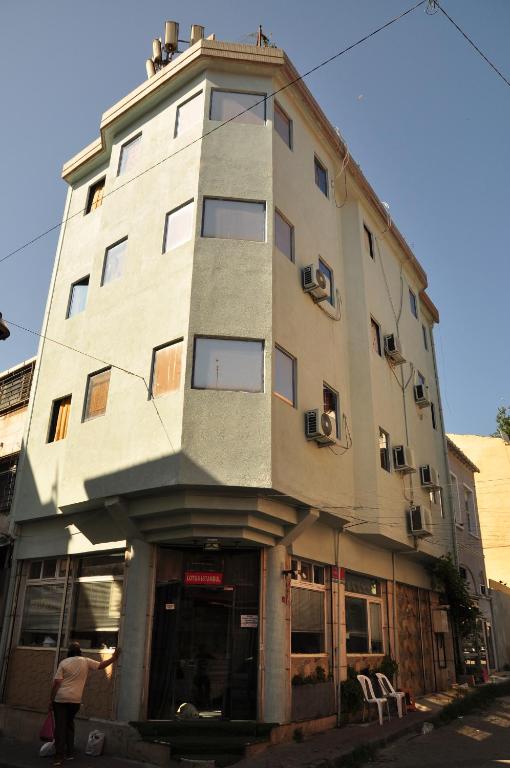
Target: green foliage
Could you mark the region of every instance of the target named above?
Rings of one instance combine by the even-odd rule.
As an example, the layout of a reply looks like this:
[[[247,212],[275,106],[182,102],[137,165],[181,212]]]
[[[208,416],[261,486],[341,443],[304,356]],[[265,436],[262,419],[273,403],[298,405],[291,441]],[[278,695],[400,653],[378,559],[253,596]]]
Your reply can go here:
[[[510,406],[499,406],[496,416],[496,420],[497,430],[492,436],[497,437],[502,437],[506,441],[510,441]]]
[[[291,681],[293,686],[298,686],[303,685],[323,683],[331,679],[331,675],[327,675],[323,667],[317,665],[315,671],[314,675],[308,675],[304,676],[302,673],[298,673],[293,676]]]
[[[302,743],[304,740],[304,733],[302,727],[298,727],[294,729],[293,734],[293,738],[296,743]]]
[[[480,611],[469,595],[466,581],[460,574],[450,554],[437,559],[432,569],[433,575],[444,593],[446,602],[449,604],[451,616],[461,638],[466,638],[477,633],[478,629],[477,624],[480,617]]]
[[[341,708],[343,713],[350,714],[354,714],[361,710],[363,700],[363,695],[361,687],[356,676],[356,672],[353,667],[348,666],[347,671],[347,679],[341,682]]]
[[[388,654],[386,654],[383,659],[380,666],[379,671],[387,677],[388,677],[390,681],[394,682],[394,677],[398,671],[398,663]]]
[[[487,706],[496,698],[500,696],[507,696],[510,692],[510,681],[483,686],[454,701],[443,708],[436,718],[441,725],[450,722],[475,710],[483,708]]]

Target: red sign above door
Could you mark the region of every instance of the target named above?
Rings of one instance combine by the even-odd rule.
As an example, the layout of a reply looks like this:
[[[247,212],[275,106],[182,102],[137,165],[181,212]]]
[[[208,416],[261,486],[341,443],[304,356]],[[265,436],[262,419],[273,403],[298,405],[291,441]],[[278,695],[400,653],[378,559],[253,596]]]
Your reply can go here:
[[[209,572],[187,571],[184,574],[184,584],[188,585],[222,586],[223,582],[223,573],[219,572]]]

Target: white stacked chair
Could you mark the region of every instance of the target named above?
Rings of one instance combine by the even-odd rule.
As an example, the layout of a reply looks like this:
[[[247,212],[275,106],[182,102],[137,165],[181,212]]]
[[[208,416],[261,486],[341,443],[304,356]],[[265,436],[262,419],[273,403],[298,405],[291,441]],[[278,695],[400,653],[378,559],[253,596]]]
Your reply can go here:
[[[388,720],[390,720],[390,715],[388,701],[387,697],[376,697],[373,688],[370,678],[364,675],[358,674],[357,677],[362,689],[364,698],[363,707],[363,722],[365,718],[365,709],[369,712],[369,705],[374,704],[377,706],[380,725],[383,725],[383,707],[386,705]]]
[[[403,708],[405,709],[404,714],[407,714],[407,707],[405,697],[405,693],[403,692],[396,691],[388,678],[384,674],[377,672],[376,676],[382,692],[385,697],[394,699],[396,701],[398,713],[398,717],[402,719],[403,713]]]

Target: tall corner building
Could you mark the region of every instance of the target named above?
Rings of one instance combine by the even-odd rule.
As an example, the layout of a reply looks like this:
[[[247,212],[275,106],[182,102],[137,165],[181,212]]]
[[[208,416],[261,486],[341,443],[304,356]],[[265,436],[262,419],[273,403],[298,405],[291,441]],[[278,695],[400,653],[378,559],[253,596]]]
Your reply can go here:
[[[182,703],[192,703],[201,715],[283,724],[322,718],[324,726],[336,722],[339,684],[352,666],[357,672],[379,666],[385,654],[398,660],[398,683],[418,694],[446,687],[453,679],[451,629],[438,593],[431,588],[430,565],[452,547],[451,503],[440,491],[448,476],[433,337],[438,312],[426,292],[428,278],[388,213],[283,50],[200,39],[102,115],[99,138],[64,165],[63,176],[69,188],[45,318],[30,415],[14,508],[17,536],[9,615],[4,628],[3,718],[14,732],[20,708],[26,723],[46,708],[52,674],[69,641],[76,640],[94,658],[119,643],[124,649],[119,666],[89,680],[81,714],[118,721],[171,720]]]

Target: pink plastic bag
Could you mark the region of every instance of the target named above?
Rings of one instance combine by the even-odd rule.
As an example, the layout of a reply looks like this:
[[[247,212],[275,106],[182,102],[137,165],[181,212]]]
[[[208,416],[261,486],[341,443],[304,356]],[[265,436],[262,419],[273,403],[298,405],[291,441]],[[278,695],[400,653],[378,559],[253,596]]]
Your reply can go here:
[[[54,740],[54,722],[53,713],[49,712],[42,726],[40,733],[40,739],[43,741],[50,741],[50,742]]]

